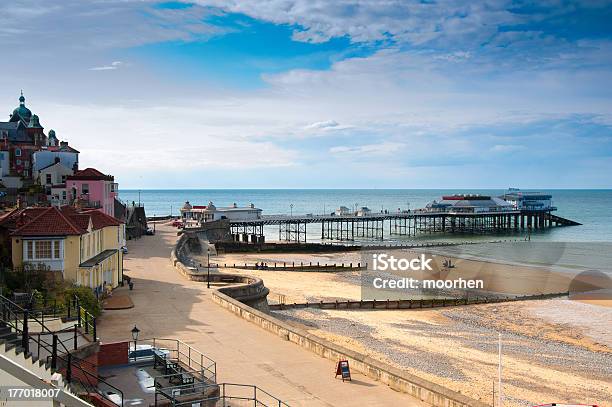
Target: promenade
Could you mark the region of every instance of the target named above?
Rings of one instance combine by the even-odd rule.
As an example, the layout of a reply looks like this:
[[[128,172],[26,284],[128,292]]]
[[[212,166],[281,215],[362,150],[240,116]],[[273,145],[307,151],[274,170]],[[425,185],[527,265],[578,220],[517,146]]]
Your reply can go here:
[[[115,295],[129,294],[134,304],[134,308],[123,310],[107,310],[98,320],[98,335],[103,343],[131,339],[130,331],[136,323],[140,331],[140,338],[177,338],[192,346],[217,362],[218,382],[254,384],[293,406],[425,406],[422,402],[402,393],[395,392],[385,385],[352,371],[353,382],[343,382],[334,378],[335,364],[265,331],[221,308],[212,301],[206,284],[188,281],[175,270],[169,260],[170,253],[177,238],[176,229],[163,225],[157,225],[157,234],[130,241],[129,248],[130,252],[125,258],[125,273],[132,277],[134,291],[128,291],[127,286],[116,290]]]

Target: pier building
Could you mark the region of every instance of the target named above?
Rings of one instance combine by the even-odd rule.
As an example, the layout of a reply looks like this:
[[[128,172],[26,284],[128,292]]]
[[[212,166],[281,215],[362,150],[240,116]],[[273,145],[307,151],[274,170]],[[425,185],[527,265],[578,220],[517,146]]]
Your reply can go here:
[[[508,202],[521,211],[544,212],[556,211],[558,209],[553,206],[552,195],[539,192],[524,192],[517,189],[511,189],[501,197]]]
[[[435,200],[426,205],[425,210],[427,212],[467,213],[478,213],[493,212],[497,213],[506,212],[510,213],[515,210],[515,206],[511,203],[500,198],[476,194],[459,194],[455,195],[443,196],[441,201]]]
[[[186,225],[195,223],[196,224],[224,219],[236,221],[249,221],[261,219],[262,213],[262,209],[256,208],[253,203],[246,207],[240,207],[235,203],[228,207],[216,207],[212,201],[205,206],[191,205],[188,200],[180,210],[181,216]]]

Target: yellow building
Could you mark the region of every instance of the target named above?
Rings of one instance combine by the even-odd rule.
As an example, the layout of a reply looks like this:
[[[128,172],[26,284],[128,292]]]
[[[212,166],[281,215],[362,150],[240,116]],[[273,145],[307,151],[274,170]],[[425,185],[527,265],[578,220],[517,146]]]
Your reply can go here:
[[[28,264],[35,267],[42,265],[54,272],[60,272],[64,280],[95,289],[114,288],[121,282],[123,275],[123,255],[121,246],[125,238],[125,225],[114,217],[105,214],[98,210],[78,211],[72,207],[66,206],[59,209],[55,207],[24,209],[13,215],[15,227],[11,234],[13,267],[18,267]]]

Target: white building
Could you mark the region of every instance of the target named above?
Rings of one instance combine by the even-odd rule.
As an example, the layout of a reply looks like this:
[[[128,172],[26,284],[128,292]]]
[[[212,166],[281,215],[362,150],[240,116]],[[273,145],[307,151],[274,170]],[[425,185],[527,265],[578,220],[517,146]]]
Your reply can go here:
[[[426,205],[425,212],[431,212],[456,213],[505,213],[515,211],[514,206],[510,203],[500,198],[476,194],[459,194],[455,195],[443,196],[441,201],[435,200]]]
[[[373,212],[367,207],[360,207],[357,211],[357,216],[367,216],[371,214]]]
[[[65,142],[61,142],[59,146],[52,146],[42,147],[42,149],[33,153],[32,156],[32,173],[36,180],[36,173],[41,170],[41,169],[53,164],[58,160],[64,166],[71,169],[75,172],[78,168],[78,159],[79,151],[71,147]]]
[[[345,206],[341,206],[335,210],[335,215],[338,216],[347,216],[352,214],[351,210],[347,207]]]
[[[46,167],[42,168],[35,173],[35,178],[40,185],[45,187],[49,189],[54,185],[65,184],[67,177],[74,174],[72,169],[63,165],[58,159],[56,162],[51,164]]]
[[[254,204],[251,204],[247,207],[240,207],[235,203],[229,207],[217,207],[210,201],[208,205],[204,206],[191,205],[189,202],[185,202],[184,206],[180,209],[181,217],[187,226],[191,223],[200,223],[224,219],[245,221],[243,220],[253,220],[261,218],[262,209],[255,208]]]
[[[555,211],[556,207],[553,206],[552,195],[539,192],[530,192],[513,189],[510,190],[500,198],[502,198],[514,206],[516,209],[524,211]]]

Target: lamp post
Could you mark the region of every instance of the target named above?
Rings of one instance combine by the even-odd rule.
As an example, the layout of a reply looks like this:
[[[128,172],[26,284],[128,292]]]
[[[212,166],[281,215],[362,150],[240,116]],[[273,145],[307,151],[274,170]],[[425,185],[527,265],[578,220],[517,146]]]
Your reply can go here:
[[[134,327],[131,331],[132,337],[134,341],[134,359],[136,362],[137,354],[137,342],[140,330],[138,329],[136,325],[134,325]]]
[[[210,288],[210,250],[208,247],[207,252],[207,288]]]
[[[154,214],[154,218],[153,223],[154,228],[153,232],[155,235],[156,229],[156,224],[155,217],[156,219],[156,214]]]
[[[290,215],[292,218],[292,213],[294,205],[292,202],[290,205]]]

